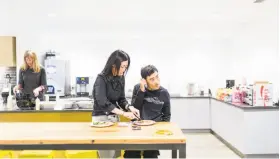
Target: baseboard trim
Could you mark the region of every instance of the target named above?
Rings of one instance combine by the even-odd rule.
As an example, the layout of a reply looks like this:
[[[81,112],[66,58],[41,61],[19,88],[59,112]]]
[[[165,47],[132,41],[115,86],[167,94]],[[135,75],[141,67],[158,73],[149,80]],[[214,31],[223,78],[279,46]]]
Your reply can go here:
[[[182,132],[185,133],[211,133],[211,130],[209,129],[182,129]]]
[[[245,155],[245,158],[254,158],[257,159],[255,158],[262,159],[268,159],[266,158],[273,159],[279,159],[279,154],[249,154]]]
[[[243,158],[271,158],[276,159],[277,157],[277,159],[279,158],[279,154],[244,154],[241,152],[236,148],[228,142],[215,132],[213,130],[209,129],[182,129],[182,132],[185,133],[209,133],[213,134],[216,138],[224,144],[236,154],[240,157]]]
[[[223,143],[236,154],[240,157],[243,158],[244,158],[247,156],[242,153],[228,142],[219,135],[212,130],[211,129],[211,133],[219,140]]]
[[[271,158],[276,159],[276,158],[278,159],[279,158],[279,154],[244,154],[241,152],[236,148],[224,139],[219,135],[212,130],[211,129],[211,133],[218,139],[223,143],[236,154],[240,157],[243,158],[257,158],[261,159],[266,158]]]

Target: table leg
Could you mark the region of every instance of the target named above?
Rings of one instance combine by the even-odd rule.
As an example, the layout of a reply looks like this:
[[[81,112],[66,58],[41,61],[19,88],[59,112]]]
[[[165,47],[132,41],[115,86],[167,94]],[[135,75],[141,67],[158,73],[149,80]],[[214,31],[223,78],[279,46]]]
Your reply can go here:
[[[177,157],[177,150],[172,150],[172,159],[176,159]]]
[[[185,159],[186,157],[186,144],[184,144],[180,146],[179,153],[179,158],[181,159]]]

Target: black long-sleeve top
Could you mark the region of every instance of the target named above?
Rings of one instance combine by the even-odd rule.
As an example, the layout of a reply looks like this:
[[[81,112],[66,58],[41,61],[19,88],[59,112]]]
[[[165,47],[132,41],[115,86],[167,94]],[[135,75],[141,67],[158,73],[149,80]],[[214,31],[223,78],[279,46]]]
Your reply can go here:
[[[92,115],[94,116],[105,115],[109,115],[114,114],[110,112],[115,108],[119,106],[124,110],[126,110],[126,105],[127,107],[128,103],[125,97],[125,81],[124,76],[106,76],[100,73],[97,77],[93,87],[93,92],[92,94],[94,99],[94,103]]]
[[[153,120],[158,122],[160,121],[164,121],[169,122],[171,117],[170,102],[170,96],[168,92],[165,88],[161,87],[157,90],[153,90],[153,91],[146,89],[147,90],[143,93],[140,89],[140,85],[138,84],[134,86],[133,95],[131,105],[140,110],[140,114],[142,119],[147,120]]]
[[[42,68],[41,66],[40,71],[41,72],[34,72],[34,70],[30,68],[26,69],[27,70],[20,69],[19,74],[19,79],[18,84],[20,84],[23,89],[23,93],[28,94],[32,97],[34,97],[33,90],[38,87],[40,86],[44,86],[46,91],[47,82],[46,77],[46,72],[43,66]],[[43,93],[45,92],[41,92],[38,97],[42,100],[43,98]]]

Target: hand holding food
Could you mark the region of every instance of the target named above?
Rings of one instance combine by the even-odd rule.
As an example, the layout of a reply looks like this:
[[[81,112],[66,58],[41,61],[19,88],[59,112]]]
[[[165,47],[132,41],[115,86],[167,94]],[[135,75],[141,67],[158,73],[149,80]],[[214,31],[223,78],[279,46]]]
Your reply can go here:
[[[135,119],[136,118],[134,114],[131,112],[125,112],[124,111],[123,116],[130,119]]]
[[[135,115],[139,118],[140,118],[140,114],[139,110],[134,107],[135,106],[129,106],[128,109]]]

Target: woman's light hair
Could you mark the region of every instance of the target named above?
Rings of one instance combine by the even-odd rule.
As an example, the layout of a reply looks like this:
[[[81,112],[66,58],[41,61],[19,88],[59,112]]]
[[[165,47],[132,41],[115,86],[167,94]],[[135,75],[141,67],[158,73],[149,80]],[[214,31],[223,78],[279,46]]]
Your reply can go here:
[[[24,55],[24,63],[21,67],[22,70],[27,70],[29,66],[27,65],[26,60],[27,57],[32,59],[33,62],[32,67],[35,73],[36,71],[37,73],[40,72],[40,66],[36,53],[32,51],[29,50],[25,52]]]

